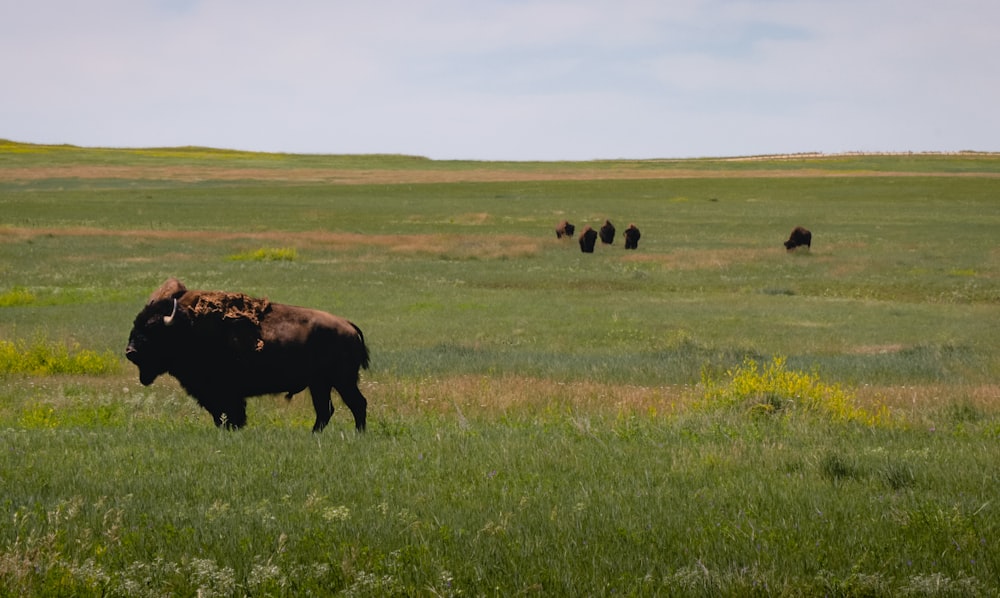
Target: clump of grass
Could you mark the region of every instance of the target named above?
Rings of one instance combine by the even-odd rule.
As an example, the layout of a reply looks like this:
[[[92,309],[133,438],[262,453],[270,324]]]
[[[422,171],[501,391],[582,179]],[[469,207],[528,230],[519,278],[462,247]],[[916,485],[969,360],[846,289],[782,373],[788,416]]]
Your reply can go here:
[[[7,291],[0,294],[0,307],[9,307],[23,305],[28,305],[34,303],[36,299],[35,295],[23,287],[15,287]]]
[[[232,261],[295,261],[298,257],[297,250],[293,248],[284,247],[286,248],[262,248],[255,250],[232,255],[227,258]]]
[[[117,372],[120,368],[120,361],[110,350],[100,353],[92,350],[82,349],[77,345],[69,346],[65,344],[48,342],[37,340],[30,344],[23,341],[12,342],[0,340],[0,375],[21,374],[40,376],[55,374],[103,375]]]
[[[786,369],[786,358],[777,355],[765,367],[748,358],[739,366],[726,372],[725,379],[721,381],[713,379],[706,370],[702,372],[702,384],[705,390],[700,404],[710,408],[727,408],[741,410],[754,414],[766,415],[799,413],[817,415],[838,422],[855,422],[870,425],[888,424],[888,411],[882,407],[872,412],[857,405],[853,394],[836,385],[827,384],[821,380],[818,374]]]
[[[890,488],[894,490],[901,490],[912,487],[916,484],[917,477],[913,467],[905,463],[895,462],[891,462],[884,465],[878,472],[879,478]]]
[[[825,479],[832,481],[836,481],[861,477],[862,472],[860,467],[854,460],[842,453],[830,451],[826,453],[821,459],[819,464],[821,476]]]

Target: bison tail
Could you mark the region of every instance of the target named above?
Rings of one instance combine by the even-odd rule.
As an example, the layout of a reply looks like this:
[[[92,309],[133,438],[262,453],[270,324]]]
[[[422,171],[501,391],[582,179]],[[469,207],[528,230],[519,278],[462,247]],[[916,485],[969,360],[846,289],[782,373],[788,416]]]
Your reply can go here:
[[[357,333],[360,352],[360,357],[359,364],[362,369],[368,369],[370,365],[370,356],[368,348],[365,342],[363,334],[360,328],[356,324],[351,323]]]

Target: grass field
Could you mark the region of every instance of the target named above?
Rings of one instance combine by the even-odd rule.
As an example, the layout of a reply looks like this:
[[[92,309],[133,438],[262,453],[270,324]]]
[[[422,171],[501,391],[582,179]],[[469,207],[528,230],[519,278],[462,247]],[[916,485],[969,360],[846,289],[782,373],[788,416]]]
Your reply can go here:
[[[982,154],[525,163],[441,162],[406,156],[295,156],[187,148],[108,150],[0,142],[0,430],[5,448],[1,462],[0,595],[840,595],[1000,595],[1000,473],[1000,156]],[[193,288],[240,291],[342,314],[363,328],[374,362],[361,383],[370,403],[368,434],[358,437],[342,405],[325,433],[313,436],[310,400],[251,399],[247,430],[222,433],[169,376],[145,388],[122,353],[133,319],[152,290],[171,275]],[[553,226],[565,217],[579,226],[634,222],[644,232],[637,252],[622,250],[622,240],[584,256],[573,240],[556,240]],[[812,250],[787,253],[781,243],[796,224],[814,231]]]

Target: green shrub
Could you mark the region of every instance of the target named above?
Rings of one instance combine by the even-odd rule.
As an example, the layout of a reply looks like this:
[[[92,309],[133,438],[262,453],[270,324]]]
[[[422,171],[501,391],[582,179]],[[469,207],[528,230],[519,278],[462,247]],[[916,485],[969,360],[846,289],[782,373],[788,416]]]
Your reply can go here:
[[[23,341],[12,342],[0,340],[0,375],[15,374],[26,374],[38,376],[57,374],[103,375],[117,372],[120,368],[120,360],[110,351],[99,353],[93,350],[81,349],[76,345],[68,346],[64,344],[36,341],[30,345]]]
[[[228,258],[233,261],[295,261],[298,257],[296,248],[262,248],[252,251],[232,255]]]
[[[15,287],[10,290],[0,294],[0,307],[8,307],[33,304],[37,298],[29,291],[22,287]]]
[[[722,381],[713,380],[705,370],[702,374],[703,395],[700,405],[710,408],[727,408],[741,410],[754,414],[789,414],[795,412],[817,415],[837,422],[855,422],[871,425],[888,423],[888,413],[884,407],[871,412],[857,405],[854,396],[837,385],[832,385],[822,382],[818,375],[786,369],[786,358],[777,355],[769,365],[762,366],[752,359],[747,359],[739,366],[726,372],[726,379]]]

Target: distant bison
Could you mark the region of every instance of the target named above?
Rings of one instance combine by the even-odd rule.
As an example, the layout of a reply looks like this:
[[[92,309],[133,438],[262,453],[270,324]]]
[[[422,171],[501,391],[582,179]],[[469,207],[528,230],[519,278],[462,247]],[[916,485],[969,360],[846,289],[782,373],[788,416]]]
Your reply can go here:
[[[598,234],[592,227],[586,226],[579,237],[579,242],[582,253],[593,253]]]
[[[610,220],[606,220],[602,227],[600,229],[600,238],[603,244],[612,244],[614,240],[616,230],[614,226]]]
[[[555,230],[557,238],[561,238],[565,237],[572,238],[575,232],[575,225],[565,220],[563,220],[557,225]]]
[[[309,387],[316,415],[313,431],[318,433],[327,425],[333,414],[331,390],[335,388],[352,413],[357,431],[365,430],[367,401],[358,388],[359,370],[369,366],[369,354],[361,330],[348,320],[317,310],[280,304],[242,294],[217,291],[189,291],[178,279],[170,278],[150,296],[148,303],[135,319],[126,350],[126,357],[138,367],[140,382],[149,386],[161,374],[167,373],[175,377],[190,395],[211,414],[217,427],[240,428],[246,424],[246,398],[257,395],[285,393],[287,399]]]
[[[784,242],[785,249],[790,251],[802,246],[809,248],[811,248],[811,239],[812,235],[810,231],[803,227],[800,226],[793,229],[788,240]]]
[[[628,228],[624,231],[623,235],[625,239],[625,249],[630,249],[634,250],[637,249],[638,244],[641,234],[638,228],[633,224],[629,224]]]

